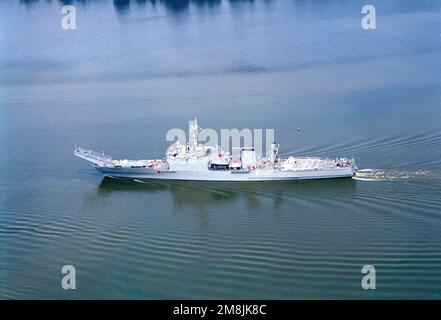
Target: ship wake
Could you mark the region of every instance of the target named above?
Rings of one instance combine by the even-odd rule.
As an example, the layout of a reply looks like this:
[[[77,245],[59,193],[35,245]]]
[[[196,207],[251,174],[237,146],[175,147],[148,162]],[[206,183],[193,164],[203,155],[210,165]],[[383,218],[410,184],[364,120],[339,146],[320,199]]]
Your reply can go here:
[[[357,175],[353,177],[355,180],[368,181],[410,181],[425,180],[429,179],[434,180],[441,180],[441,170],[413,170],[379,169],[361,169],[363,170],[358,170]]]

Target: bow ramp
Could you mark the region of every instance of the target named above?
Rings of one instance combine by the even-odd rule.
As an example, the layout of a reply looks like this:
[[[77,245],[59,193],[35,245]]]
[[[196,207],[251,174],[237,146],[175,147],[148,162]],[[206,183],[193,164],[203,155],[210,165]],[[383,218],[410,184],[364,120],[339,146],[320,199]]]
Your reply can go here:
[[[93,151],[78,147],[75,147],[74,151],[74,155],[93,163],[95,165],[101,167],[114,167],[114,165],[112,157],[108,156],[103,153],[101,154]]]

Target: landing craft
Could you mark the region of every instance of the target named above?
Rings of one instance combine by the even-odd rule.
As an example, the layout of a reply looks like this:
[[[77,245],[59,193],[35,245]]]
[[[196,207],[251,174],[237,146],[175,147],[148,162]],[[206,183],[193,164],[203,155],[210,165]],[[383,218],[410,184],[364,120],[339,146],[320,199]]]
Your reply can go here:
[[[233,159],[229,152],[225,152],[220,146],[211,146],[198,144],[198,135],[201,130],[196,120],[190,121],[189,134],[189,142],[185,145],[178,140],[169,147],[163,159],[140,160],[115,160],[106,155],[82,148],[75,148],[74,155],[93,163],[94,167],[105,176],[122,178],[141,179],[203,181],[271,181],[294,180],[324,179],[333,178],[349,178],[355,176],[357,169],[354,159],[342,158],[335,159],[312,157],[297,157],[280,158],[278,152],[280,144],[272,143],[268,155],[261,159],[257,158],[254,147],[246,147],[240,148],[240,159]]]

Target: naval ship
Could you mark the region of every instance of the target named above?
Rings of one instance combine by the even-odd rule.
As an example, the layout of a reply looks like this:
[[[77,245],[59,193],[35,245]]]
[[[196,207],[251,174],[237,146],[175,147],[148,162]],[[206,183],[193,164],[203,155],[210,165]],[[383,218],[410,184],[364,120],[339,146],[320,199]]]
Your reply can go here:
[[[356,175],[357,169],[354,159],[342,158],[332,159],[328,158],[291,156],[283,159],[279,155],[279,144],[272,142],[267,157],[257,157],[254,147],[242,147],[238,157],[234,157],[217,145],[211,146],[198,143],[198,135],[202,130],[195,120],[189,122],[189,141],[185,145],[178,140],[168,147],[164,158],[160,159],[140,160],[114,160],[112,157],[79,147],[75,147],[73,154],[94,164],[95,169],[105,176],[112,177],[135,179],[185,180],[190,181],[270,181],[320,179],[335,178],[350,178]]]

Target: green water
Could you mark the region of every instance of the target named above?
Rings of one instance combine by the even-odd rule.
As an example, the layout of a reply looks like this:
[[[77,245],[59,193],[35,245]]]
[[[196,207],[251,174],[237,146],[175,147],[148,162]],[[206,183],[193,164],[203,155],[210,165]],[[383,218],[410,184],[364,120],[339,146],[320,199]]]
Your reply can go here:
[[[0,298],[154,298],[262,298],[269,299],[354,298],[358,299],[441,298],[441,10],[441,1],[370,1],[377,9],[377,30],[367,31],[360,27],[362,1],[76,1],[77,31],[60,28],[62,1],[9,1],[0,2]],[[274,128],[283,155],[333,156],[354,156],[360,171],[356,179],[323,181],[237,184],[220,183],[143,183],[103,178],[88,164],[72,155],[75,144],[112,154],[115,158],[141,158],[161,156],[167,147],[165,135],[170,128],[187,128],[188,120],[195,116],[204,128]],[[77,270],[76,290],[61,289],[61,266],[72,263]],[[376,290],[361,289],[361,267],[367,264],[376,266]]]

